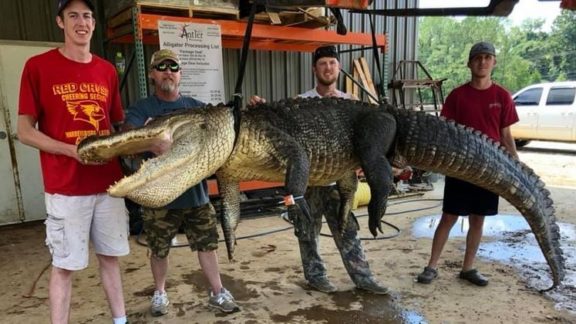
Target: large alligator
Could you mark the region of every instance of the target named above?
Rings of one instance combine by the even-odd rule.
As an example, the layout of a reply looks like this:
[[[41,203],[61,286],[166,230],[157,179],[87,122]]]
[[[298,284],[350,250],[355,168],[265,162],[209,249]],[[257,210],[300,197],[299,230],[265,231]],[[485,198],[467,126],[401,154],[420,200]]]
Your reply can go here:
[[[408,164],[417,168],[440,173],[470,182],[497,193],[517,208],[528,222],[552,271],[553,283],[551,289],[560,284],[564,276],[564,260],[559,241],[559,229],[555,221],[553,203],[543,183],[531,169],[521,162],[512,158],[502,147],[477,131],[428,114],[395,108],[389,105],[376,106],[342,99],[327,98],[323,99],[294,99],[258,105],[242,112],[237,137],[234,131],[234,117],[231,108],[222,105],[190,110],[158,118],[143,127],[105,137],[85,139],[78,147],[79,156],[86,161],[106,160],[121,155],[129,155],[145,151],[154,141],[172,141],[172,146],[168,152],[145,162],[138,172],[121,180],[108,189],[112,196],[127,197],[145,206],[154,207],[164,206],[190,187],[215,173],[223,203],[222,224],[229,259],[233,258],[235,239],[234,233],[239,221],[239,181],[257,180],[285,182],[286,191],[298,199],[305,192],[307,185],[316,186],[337,182],[341,195],[341,224],[346,223],[357,184],[356,169],[362,167],[371,191],[371,199],[368,206],[370,232],[376,237],[385,209],[392,182],[391,161],[396,156],[401,156]]]

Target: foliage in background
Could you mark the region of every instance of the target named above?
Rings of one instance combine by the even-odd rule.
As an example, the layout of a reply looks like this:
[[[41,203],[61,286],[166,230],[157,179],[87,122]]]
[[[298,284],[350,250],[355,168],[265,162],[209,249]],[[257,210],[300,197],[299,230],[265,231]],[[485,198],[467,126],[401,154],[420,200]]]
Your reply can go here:
[[[424,17],[419,22],[419,60],[435,79],[446,79],[443,84],[443,90],[445,97],[453,88],[471,79],[467,65],[469,48],[475,43],[482,40],[492,42],[497,49],[497,65],[493,73],[493,79],[512,92],[534,83],[567,80],[576,80],[576,11],[563,10],[554,22],[550,32],[543,31],[544,20],[538,19],[527,19],[519,26],[511,27],[509,19],[493,17],[469,17],[462,19],[447,17]]]

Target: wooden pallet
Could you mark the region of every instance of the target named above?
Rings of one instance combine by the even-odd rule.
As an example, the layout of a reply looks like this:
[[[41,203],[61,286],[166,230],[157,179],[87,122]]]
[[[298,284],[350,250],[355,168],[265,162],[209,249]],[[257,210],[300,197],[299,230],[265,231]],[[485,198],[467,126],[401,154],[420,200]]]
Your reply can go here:
[[[306,28],[317,28],[326,27],[334,24],[334,20],[332,16],[324,16],[323,8],[316,8],[300,9],[296,8],[293,10],[289,10],[277,12],[272,11],[268,12],[263,12],[256,14],[255,21],[258,23],[270,24],[275,25],[290,26]],[[246,16],[244,20],[248,19]]]
[[[187,5],[165,4],[150,2],[146,2],[140,1],[134,5],[138,6],[140,13],[149,14],[168,16],[185,17],[208,18],[212,19],[237,20],[239,17],[239,9],[224,7],[203,6]],[[109,28],[115,28],[119,26],[131,23],[133,6],[128,6],[120,11],[112,17],[108,19],[107,24]]]

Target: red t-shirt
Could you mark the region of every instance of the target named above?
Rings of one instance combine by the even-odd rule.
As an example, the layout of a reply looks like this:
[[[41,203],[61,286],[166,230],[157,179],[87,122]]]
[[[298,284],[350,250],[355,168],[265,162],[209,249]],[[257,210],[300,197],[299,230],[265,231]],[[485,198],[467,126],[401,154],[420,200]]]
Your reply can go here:
[[[123,120],[124,116],[119,93],[117,76],[114,67],[108,62],[94,55],[90,63],[79,63],[66,58],[56,48],[45,53],[30,58],[25,65],[22,76],[19,101],[19,115],[30,115],[36,118],[39,130],[53,139],[75,145],[82,139],[91,135],[107,135],[111,133],[112,124]],[[119,162],[115,160],[103,165],[83,165],[72,158],[62,155],[56,155],[41,151],[40,156],[45,192],[67,195],[87,195],[105,192],[108,187],[123,176]]]
[[[446,99],[440,115],[449,119],[483,132],[488,136],[496,141],[500,141],[501,137],[501,129],[505,128],[515,123],[519,120],[514,103],[508,91],[502,87],[494,83],[487,89],[483,90],[479,90],[474,88],[467,83],[453,90]]]

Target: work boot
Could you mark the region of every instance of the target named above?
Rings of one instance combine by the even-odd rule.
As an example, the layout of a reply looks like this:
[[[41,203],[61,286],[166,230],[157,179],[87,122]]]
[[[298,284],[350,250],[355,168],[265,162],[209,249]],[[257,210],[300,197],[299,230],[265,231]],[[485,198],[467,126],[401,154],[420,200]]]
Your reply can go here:
[[[327,293],[331,293],[337,291],[337,288],[333,285],[330,282],[325,276],[318,276],[320,277],[315,277],[311,279],[308,281],[308,285],[312,288],[321,292]]]
[[[169,301],[166,292],[161,292],[156,290],[151,300],[151,305],[150,309],[152,316],[161,316],[167,314],[168,312]]]
[[[363,290],[375,294],[384,295],[389,293],[389,289],[376,281],[374,279],[372,276],[355,276],[353,280],[355,284],[357,289]]]

